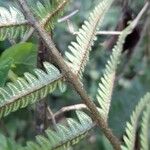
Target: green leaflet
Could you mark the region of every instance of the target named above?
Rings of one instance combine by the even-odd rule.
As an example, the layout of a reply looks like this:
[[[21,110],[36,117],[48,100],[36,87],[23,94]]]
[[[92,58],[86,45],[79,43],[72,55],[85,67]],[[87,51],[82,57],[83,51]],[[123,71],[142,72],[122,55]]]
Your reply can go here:
[[[130,26],[126,28],[119,37],[118,41],[117,42],[116,46],[113,47],[112,53],[109,59],[106,64],[103,76],[101,77],[97,93],[97,100],[100,106],[100,112],[105,120],[109,119],[108,118],[109,111],[111,103],[111,98],[113,91],[114,84],[116,72],[117,66],[120,60],[121,53],[123,48],[123,44],[127,36],[132,30],[132,28]]]
[[[10,113],[15,111],[28,105],[40,100],[46,96],[49,93],[53,92],[57,86],[58,80],[60,80],[62,76],[57,68],[50,64],[46,62],[45,61],[44,65],[46,72],[43,71],[39,69],[34,69],[35,76],[29,73],[25,73],[24,76],[24,78],[18,78],[16,82],[14,83],[7,83],[7,86],[3,88],[0,88],[0,118],[9,114]]]
[[[127,122],[126,127],[126,135],[123,136],[124,141],[124,145],[121,146],[122,150],[134,150],[135,142],[136,135],[136,131],[138,126],[138,122],[140,118],[140,116],[143,110],[146,106],[146,105],[150,105],[150,93],[147,93],[140,101],[133,112],[130,118],[131,121],[129,122]],[[145,136],[144,138],[146,138]]]
[[[89,16],[90,16],[88,20],[84,22],[84,23],[79,31],[77,36],[76,38],[76,42],[71,42],[71,45],[67,48],[69,48],[69,51],[67,51],[66,50],[65,55],[67,59],[66,61],[69,66],[71,67],[73,72],[78,75],[82,75],[82,73],[84,70],[84,68],[89,58],[89,52],[94,43],[94,42],[97,38],[96,37],[96,33],[102,23],[104,16],[108,10],[111,5],[113,1],[114,0],[102,0],[104,1],[100,2],[90,14]]]
[[[88,131],[92,129],[94,126],[94,124],[91,119],[88,115],[81,111],[76,111],[77,116],[79,121],[77,121],[73,119],[67,119],[68,124],[69,125],[65,126],[61,124],[57,124],[57,131],[56,131],[49,129],[48,129],[45,131],[46,135],[45,137],[40,135],[36,137],[36,142],[27,142],[27,146],[26,147],[22,147],[21,150],[35,150],[33,149],[40,150],[65,150],[70,147],[76,144],[87,135]]]

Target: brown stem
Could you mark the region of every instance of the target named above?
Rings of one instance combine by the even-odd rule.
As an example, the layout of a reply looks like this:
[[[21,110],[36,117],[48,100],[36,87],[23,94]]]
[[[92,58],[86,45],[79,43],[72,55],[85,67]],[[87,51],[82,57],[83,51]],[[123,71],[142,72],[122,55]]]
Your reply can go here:
[[[66,80],[71,83],[74,88],[84,102],[90,110],[92,115],[92,117],[97,123],[107,138],[108,138],[115,150],[120,150],[120,142],[117,137],[113,134],[111,130],[108,126],[106,122],[102,117],[97,109],[97,108],[93,101],[88,95],[79,79],[78,78],[71,70],[65,62],[63,58],[55,46],[55,45],[52,40],[48,33],[41,27],[39,22],[35,19],[27,4],[24,0],[18,0],[20,4],[23,9],[25,15],[30,22],[31,24],[39,34],[39,35],[45,44],[45,45],[49,50],[49,52],[53,57],[56,63],[60,68],[63,74],[65,74]]]
[[[49,106],[47,108],[48,116],[51,118],[53,126],[55,129],[56,131],[57,129],[57,124],[55,118],[55,116],[53,112]],[[48,117],[48,119],[49,119],[49,118]]]
[[[85,109],[87,110],[88,109],[86,105],[84,104],[76,104],[74,105],[62,107],[59,111],[58,110],[55,114],[54,112],[54,116],[55,118],[61,115],[66,112],[74,110],[78,110]],[[52,117],[51,117],[48,119],[52,119]]]

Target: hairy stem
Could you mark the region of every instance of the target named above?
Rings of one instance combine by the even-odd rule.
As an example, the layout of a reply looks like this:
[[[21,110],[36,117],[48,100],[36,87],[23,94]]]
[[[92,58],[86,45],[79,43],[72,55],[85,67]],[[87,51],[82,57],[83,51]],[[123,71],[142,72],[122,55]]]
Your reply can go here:
[[[105,135],[109,140],[113,146],[115,150],[120,150],[120,142],[117,137],[113,134],[111,130],[108,126],[106,121],[101,117],[97,108],[93,101],[88,95],[83,86],[83,85],[78,78],[71,70],[67,65],[64,60],[63,58],[57,49],[54,43],[48,33],[41,27],[39,22],[35,19],[27,4],[24,0],[18,0],[24,12],[23,12],[28,20],[38,33],[41,38],[45,44],[45,46],[49,49],[49,53],[53,56],[54,59],[56,64],[58,65],[62,72],[65,76],[67,81],[70,82],[76,91],[80,96],[81,98],[90,110],[92,114],[93,119],[95,120]]]

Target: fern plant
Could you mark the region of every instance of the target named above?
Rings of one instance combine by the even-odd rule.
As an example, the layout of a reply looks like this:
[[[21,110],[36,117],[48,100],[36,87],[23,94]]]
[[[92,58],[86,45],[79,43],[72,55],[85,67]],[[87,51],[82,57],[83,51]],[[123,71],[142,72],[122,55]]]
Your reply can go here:
[[[19,77],[13,82],[7,81],[6,86],[0,88],[0,118],[7,116],[11,113],[41,100],[58,87],[61,89],[64,81],[69,81],[80,96],[84,100],[88,113],[81,111],[76,111],[78,121],[72,118],[66,119],[65,124],[57,123],[55,121],[55,116],[51,113],[55,129],[47,129],[43,135],[36,136],[35,142],[28,141],[26,146],[18,146],[20,150],[50,150],[67,149],[76,144],[87,135],[87,133],[97,125],[99,126],[112,145],[115,150],[134,150],[136,138],[137,138],[136,133],[141,114],[142,114],[140,141],[141,150],[149,150],[148,135],[148,128],[150,112],[150,93],[148,92],[139,102],[131,116],[131,123],[127,122],[126,132],[123,138],[123,143],[114,135],[108,124],[108,120],[111,104],[111,102],[115,80],[117,67],[120,61],[121,54],[126,37],[130,34],[137,24],[142,15],[149,5],[149,3],[147,2],[135,20],[129,24],[127,28],[122,31],[115,46],[114,47],[110,56],[106,64],[104,73],[100,80],[99,86],[97,92],[97,98],[98,106],[89,98],[80,80],[87,62],[89,58],[89,54],[96,39],[97,32],[102,24],[104,16],[108,11],[113,1],[114,0],[104,0],[99,2],[98,4],[90,14],[88,20],[84,22],[76,37],[76,42],[72,42],[68,49],[70,50],[65,52],[65,58],[62,57],[55,46],[51,38],[50,33],[52,31],[57,20],[63,12],[64,8],[69,1],[70,0],[58,0],[54,1],[48,0],[34,1],[34,0],[25,2],[24,0],[17,0],[21,7],[16,6],[16,7],[10,5],[9,9],[2,7],[0,9],[0,28],[1,36],[0,40],[10,39],[14,39],[22,37],[32,28],[37,31],[49,51],[49,54],[54,57],[55,63],[59,68],[56,67],[48,62],[43,62],[44,69],[34,69],[32,73],[26,72],[23,77]]]
[[[87,132],[92,129],[94,125],[90,117],[88,116],[84,113],[80,111],[76,111],[77,115],[80,122],[80,123],[71,118],[69,119],[67,119],[68,127],[64,126],[60,124],[57,124],[57,131],[55,131],[48,129],[44,132],[46,132],[46,137],[42,136],[37,136],[36,138],[36,142],[27,142],[27,146],[20,149],[25,150],[29,150],[38,149],[47,150],[62,149],[66,149],[71,146],[75,144],[79,141],[86,136]]]

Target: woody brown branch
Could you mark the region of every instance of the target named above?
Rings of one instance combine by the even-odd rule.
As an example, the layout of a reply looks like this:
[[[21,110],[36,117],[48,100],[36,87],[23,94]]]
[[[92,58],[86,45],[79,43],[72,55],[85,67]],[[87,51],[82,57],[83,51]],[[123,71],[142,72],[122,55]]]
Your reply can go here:
[[[67,65],[55,45],[48,33],[41,27],[39,22],[35,19],[27,4],[24,0],[18,0],[20,4],[23,9],[25,15],[28,20],[38,33],[41,38],[45,44],[45,46],[49,49],[49,53],[53,56],[54,59],[56,64],[58,65],[62,72],[65,76],[67,81],[72,84],[72,85],[81,98],[90,110],[92,115],[92,117],[97,123],[105,135],[109,140],[113,146],[115,150],[120,150],[120,142],[117,137],[113,134],[111,130],[108,126],[105,120],[101,117],[97,108],[93,101],[88,95],[83,86],[83,85],[78,78],[71,70]]]

